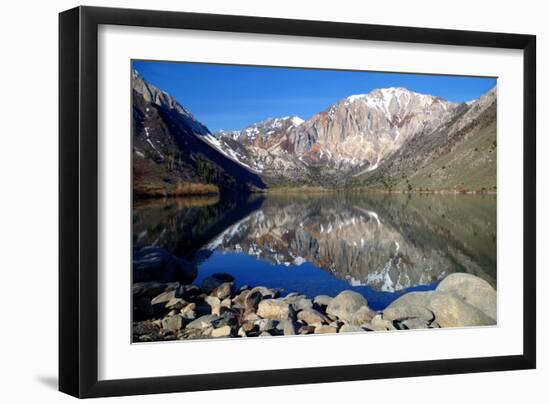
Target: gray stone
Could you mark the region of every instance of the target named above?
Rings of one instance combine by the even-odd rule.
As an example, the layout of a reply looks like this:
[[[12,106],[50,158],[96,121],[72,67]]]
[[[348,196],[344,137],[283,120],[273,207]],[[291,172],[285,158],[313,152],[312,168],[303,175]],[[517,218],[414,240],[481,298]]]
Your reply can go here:
[[[304,310],[313,308],[313,304],[311,300],[306,298],[302,298],[295,300],[292,304],[293,309],[296,311]]]
[[[188,302],[180,298],[174,297],[167,302],[165,306],[168,309],[180,310],[185,306],[189,303]]]
[[[433,321],[435,317],[433,312],[432,312],[424,306],[416,305],[409,302],[401,301],[400,303],[398,298],[384,310],[383,314],[383,318],[392,321],[403,321],[409,319],[419,319],[429,324]]]
[[[434,321],[438,323],[440,327],[456,327],[475,326],[494,325],[496,321],[477,308],[469,304],[455,294],[435,290],[437,291],[417,292],[411,292],[402,296],[391,304],[388,308],[394,308],[398,306],[418,306],[423,307],[432,312],[435,317]]]
[[[151,304],[154,305],[161,304],[164,306],[170,301],[176,297],[176,291],[173,290],[168,292],[163,292],[152,299]]]
[[[315,332],[315,327],[310,325],[303,325],[298,327],[297,333],[301,335],[311,334]]]
[[[212,291],[212,296],[214,296],[221,300],[223,300],[228,297],[231,296],[232,289],[233,287],[233,283],[229,282],[224,282]]]
[[[333,299],[332,297],[325,295],[319,295],[314,298],[314,303],[323,308],[327,307]]]
[[[258,306],[262,299],[262,295],[260,291],[257,291],[251,290],[247,295],[245,299],[245,303],[244,305],[246,310],[250,312],[251,311],[256,311],[258,308]]]
[[[224,337],[228,337],[232,335],[232,328],[228,325],[226,325],[221,327],[213,329],[211,332],[211,337],[215,338]]]
[[[220,319],[220,317],[216,315],[210,314],[209,315],[205,315],[198,318],[198,319],[194,320],[188,324],[186,328],[192,329],[196,328],[197,329],[201,329],[205,328],[210,327],[216,322]]]
[[[362,306],[362,307],[354,313],[352,315],[350,319],[350,324],[360,326],[360,325],[369,323],[372,319],[377,313],[366,306]]]
[[[323,314],[314,309],[306,309],[301,311],[297,314],[297,318],[307,324],[310,325],[326,323],[329,323],[329,319]]]
[[[366,330],[361,327],[355,325],[345,324],[341,326],[339,330],[339,333],[356,332],[366,332]]]
[[[477,308],[496,321],[497,315],[497,297],[496,290],[486,281],[469,273],[455,273],[446,277],[438,286],[435,290],[442,292],[452,293],[456,295],[467,303]]]
[[[314,333],[317,334],[322,334],[337,333],[337,331],[338,331],[336,327],[329,325],[319,325],[315,327],[315,329]]]
[[[348,290],[346,290],[337,295],[328,305],[326,310],[327,314],[334,316],[339,319],[350,321],[354,313],[358,311],[361,307],[366,306],[368,307],[368,302],[363,296],[356,292]]]
[[[179,330],[183,327],[184,323],[184,320],[182,316],[178,315],[171,315],[173,316],[165,317],[162,321],[162,328],[166,330],[175,331]]]
[[[295,327],[293,322],[292,321],[287,319],[288,320],[282,320],[278,323],[277,328],[278,329],[282,331],[284,335],[295,335],[296,333]]]
[[[392,322],[388,320],[383,319],[381,315],[377,313],[373,318],[370,323],[365,325],[368,328],[374,331],[382,331],[395,330],[395,327],[394,327]]]
[[[263,318],[281,320],[290,318],[292,313],[291,307],[287,303],[282,300],[276,299],[269,299],[267,300],[263,300],[259,303],[257,311],[258,315]]]

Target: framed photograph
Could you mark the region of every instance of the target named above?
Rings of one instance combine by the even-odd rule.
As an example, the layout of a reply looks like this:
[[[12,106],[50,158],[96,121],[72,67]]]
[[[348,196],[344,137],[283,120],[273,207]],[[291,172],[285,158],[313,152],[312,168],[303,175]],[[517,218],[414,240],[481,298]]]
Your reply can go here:
[[[60,293],[59,390],[79,398],[524,369],[536,367],[535,213],[536,39],[530,35],[478,32],[174,12],[79,7],[60,13]]]

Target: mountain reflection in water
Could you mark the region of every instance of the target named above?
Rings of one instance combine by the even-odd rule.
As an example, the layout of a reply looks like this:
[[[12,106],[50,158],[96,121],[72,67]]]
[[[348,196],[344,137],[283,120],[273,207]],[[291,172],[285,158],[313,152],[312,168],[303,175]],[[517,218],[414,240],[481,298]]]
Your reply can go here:
[[[215,198],[195,198],[150,202],[134,206],[133,231],[134,249],[152,245],[159,246],[194,263],[199,269],[199,280],[212,272],[228,272],[235,276],[237,284],[261,285],[281,288],[289,292],[312,293],[333,295],[346,288],[358,290],[369,298],[367,291],[399,295],[412,288],[432,288],[446,275],[456,272],[468,272],[484,279],[496,288],[496,197],[491,195],[403,195],[340,193],[282,196],[253,196],[247,200],[219,200]]]

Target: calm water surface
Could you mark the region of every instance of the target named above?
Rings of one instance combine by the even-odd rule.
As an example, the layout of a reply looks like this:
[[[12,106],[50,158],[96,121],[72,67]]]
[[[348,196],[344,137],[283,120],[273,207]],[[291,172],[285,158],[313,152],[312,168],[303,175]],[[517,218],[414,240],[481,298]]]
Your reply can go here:
[[[373,309],[382,309],[406,291],[432,289],[447,275],[456,272],[468,272],[487,280],[496,288],[496,197],[488,195],[386,195],[331,193],[284,196],[253,196],[245,200],[220,200],[216,197],[142,202],[134,206],[133,229],[133,242],[136,249],[151,245],[162,247],[197,266],[199,275],[195,282],[199,285],[203,278],[215,272],[227,272],[234,276],[237,285],[264,286],[281,289],[284,293],[299,292],[312,297],[321,294],[333,296],[345,289],[353,289],[364,295]]]

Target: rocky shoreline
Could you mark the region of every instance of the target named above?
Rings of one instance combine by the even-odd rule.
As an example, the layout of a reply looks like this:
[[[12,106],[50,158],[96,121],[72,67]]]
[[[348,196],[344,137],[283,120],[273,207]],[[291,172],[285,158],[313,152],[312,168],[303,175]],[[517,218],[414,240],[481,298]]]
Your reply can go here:
[[[406,293],[381,311],[372,310],[363,296],[351,290],[346,290],[335,296],[319,295],[312,299],[298,293],[291,293],[281,296],[281,291],[261,286],[236,288],[232,275],[224,273],[217,273],[204,279],[200,286],[190,283],[149,281],[133,283],[133,342],[140,342],[239,337],[278,336],[398,330],[496,325],[496,290],[486,281],[473,275],[465,273],[454,273],[443,279],[435,290],[431,291]]]

